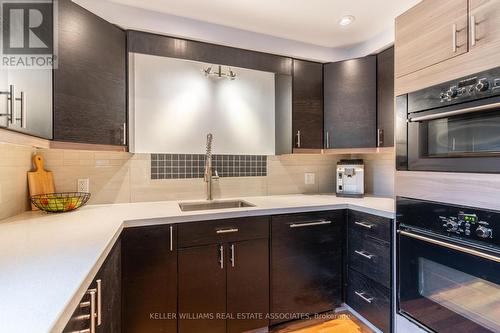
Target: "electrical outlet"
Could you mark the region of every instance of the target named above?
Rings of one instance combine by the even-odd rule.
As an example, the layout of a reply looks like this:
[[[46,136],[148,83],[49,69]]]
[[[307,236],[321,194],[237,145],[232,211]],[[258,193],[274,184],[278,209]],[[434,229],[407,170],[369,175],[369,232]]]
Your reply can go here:
[[[315,173],[305,173],[305,184],[307,185],[311,185],[315,184]]]
[[[77,193],[78,192],[90,193],[89,182],[89,178],[84,178],[86,179],[78,179],[77,189]]]

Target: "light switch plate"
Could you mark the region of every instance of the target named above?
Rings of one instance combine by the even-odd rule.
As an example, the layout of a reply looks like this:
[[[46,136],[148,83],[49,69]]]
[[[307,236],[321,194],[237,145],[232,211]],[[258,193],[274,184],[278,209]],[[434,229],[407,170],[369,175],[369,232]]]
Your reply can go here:
[[[77,189],[77,193],[78,192],[90,193],[89,182],[89,178],[84,178],[86,179],[78,179]]]
[[[315,173],[305,173],[305,184],[307,185],[311,185],[315,184]]]

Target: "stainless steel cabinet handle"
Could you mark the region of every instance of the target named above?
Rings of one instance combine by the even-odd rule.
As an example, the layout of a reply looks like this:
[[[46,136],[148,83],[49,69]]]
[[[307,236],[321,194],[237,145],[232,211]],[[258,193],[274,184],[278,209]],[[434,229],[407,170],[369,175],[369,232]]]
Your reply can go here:
[[[477,41],[476,36],[476,20],[474,15],[473,14],[470,18],[470,23],[471,41],[471,46],[475,46]]]
[[[322,225],[330,224],[333,222],[325,220],[320,220],[322,221],[315,221],[303,223],[295,224],[290,224],[290,228],[295,228],[306,227]]]
[[[455,24],[453,24],[452,29],[452,44],[453,53],[456,53],[457,51],[457,25]]]
[[[231,255],[230,259],[232,267],[235,267],[235,246],[233,243],[230,248],[231,248]]]
[[[233,228],[229,229],[221,229],[216,231],[217,234],[223,234],[230,233],[234,233],[239,231],[240,230],[236,228]]]
[[[377,147],[382,147],[384,144],[384,130],[382,129],[377,129]]]
[[[96,280],[97,287],[96,287],[97,307],[97,326],[101,325],[102,321],[102,281],[103,280],[100,279]]]
[[[220,245],[219,252],[219,258],[220,268],[223,269],[224,269],[224,246],[222,245]]]
[[[20,95],[20,97],[15,99],[16,101],[20,101],[21,109],[19,118],[16,118],[16,121],[20,121],[21,127],[21,128],[26,129],[27,127],[27,97],[25,92],[21,92]]]
[[[170,229],[170,250],[172,253],[173,249],[173,227],[171,224]]]
[[[372,297],[366,297],[365,294],[366,294],[365,292],[361,292],[355,291],[355,294],[366,302],[371,304],[373,302],[374,298]]]
[[[500,257],[469,248],[468,248],[450,243],[445,242],[435,239],[408,232],[400,230],[399,229],[398,233],[405,236],[419,240],[439,246],[458,251],[464,253],[468,254],[488,260],[500,263]]]
[[[89,292],[91,300],[90,301],[91,305],[90,306],[90,333],[95,333],[96,325],[96,314],[95,316],[96,308],[96,291],[94,290],[92,290]]]
[[[364,251],[355,250],[354,252],[359,255],[370,260],[376,255],[374,255],[370,254]]]
[[[123,145],[127,145],[127,124],[125,121],[123,124],[123,134],[122,141]]]
[[[374,226],[373,224],[369,224],[364,222],[360,222],[356,221],[355,224],[364,228],[368,229],[372,229]]]
[[[326,141],[325,148],[328,149],[330,148],[329,132],[327,130],[326,135]]]
[[[441,113],[424,116],[416,117],[409,119],[410,122],[419,122],[424,121],[444,118],[463,114],[479,112],[487,110],[494,109],[500,107],[500,102],[495,103],[472,107],[454,111],[443,112]]]
[[[8,91],[0,91],[0,95],[7,95],[8,105],[8,109],[6,113],[0,114],[0,117],[7,117],[8,122],[11,124],[15,123],[14,122],[15,112],[15,87],[14,85],[10,85]]]
[[[300,148],[301,146],[301,132],[299,129],[297,132],[297,148]]]

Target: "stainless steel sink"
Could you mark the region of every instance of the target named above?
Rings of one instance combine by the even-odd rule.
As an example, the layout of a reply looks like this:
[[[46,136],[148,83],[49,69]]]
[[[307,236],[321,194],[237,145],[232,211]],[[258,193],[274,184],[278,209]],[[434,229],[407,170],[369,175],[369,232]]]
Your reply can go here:
[[[193,202],[179,203],[179,208],[180,206],[181,211],[196,211],[205,210],[224,209],[237,208],[254,207],[256,206],[245,201],[239,200],[217,200],[215,201],[207,201]]]

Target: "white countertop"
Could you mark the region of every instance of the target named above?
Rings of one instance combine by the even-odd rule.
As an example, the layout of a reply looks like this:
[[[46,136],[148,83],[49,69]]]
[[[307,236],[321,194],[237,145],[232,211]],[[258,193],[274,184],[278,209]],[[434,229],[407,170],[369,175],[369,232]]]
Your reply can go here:
[[[338,198],[333,195],[282,195],[284,196],[245,197],[244,200],[255,205],[254,207],[192,212],[181,212],[176,201],[101,205],[91,205],[70,213],[58,214],[47,214],[40,212],[28,212],[0,222],[0,333],[36,333],[61,332],[124,227],[207,220],[232,217],[267,215],[324,210],[344,209],[348,208],[394,219],[394,199],[368,197],[362,198]]]

